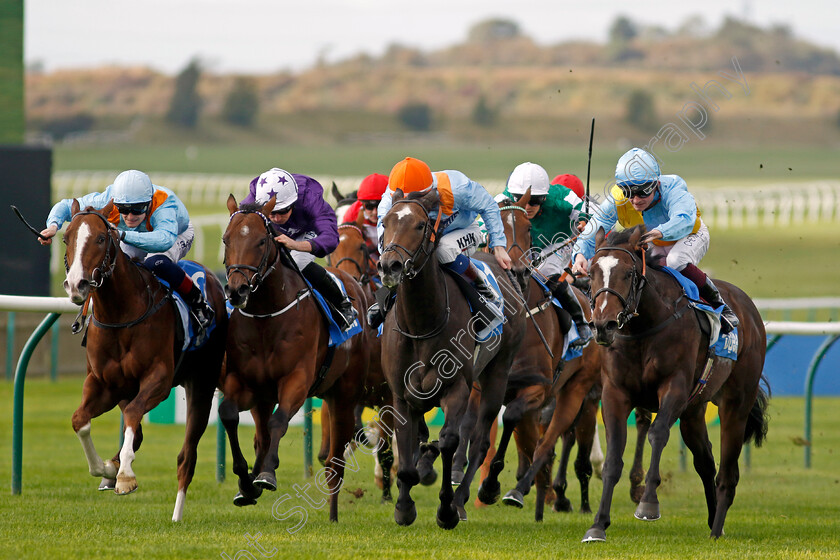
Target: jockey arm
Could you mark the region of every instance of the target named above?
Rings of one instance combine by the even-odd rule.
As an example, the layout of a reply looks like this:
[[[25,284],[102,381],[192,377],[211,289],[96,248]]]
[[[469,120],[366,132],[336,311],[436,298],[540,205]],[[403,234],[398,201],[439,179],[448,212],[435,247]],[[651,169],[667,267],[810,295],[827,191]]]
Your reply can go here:
[[[647,229],[651,230],[655,228],[661,232],[661,238],[667,241],[675,241],[690,235],[697,219],[697,206],[694,198],[687,189],[686,183],[681,177],[674,175],[662,176],[661,201],[667,220]]]
[[[617,214],[615,206],[615,202],[612,198],[608,197],[594,211],[588,223],[578,238],[573,247],[572,256],[573,265],[572,269],[575,274],[588,272],[588,260],[594,255],[595,245],[595,233],[602,228],[606,232],[610,232],[617,222]]]

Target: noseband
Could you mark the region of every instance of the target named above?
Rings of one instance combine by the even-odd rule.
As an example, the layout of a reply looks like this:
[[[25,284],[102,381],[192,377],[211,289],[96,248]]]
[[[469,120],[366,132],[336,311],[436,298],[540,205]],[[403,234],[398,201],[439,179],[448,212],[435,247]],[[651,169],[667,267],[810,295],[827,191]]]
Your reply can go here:
[[[280,258],[280,251],[278,250],[273,262],[269,267],[268,263],[272,247],[277,245],[274,239],[274,233],[268,218],[260,212],[256,211],[238,211],[231,214],[229,222],[238,214],[255,214],[262,218],[265,228],[267,237],[269,238],[270,242],[266,244],[266,248],[257,267],[241,264],[225,265],[226,275],[226,279],[229,284],[232,273],[238,273],[243,275],[248,283],[249,289],[251,293],[255,293],[262,283],[274,270]],[[252,271],[253,273],[249,281],[247,273],[243,271]]]
[[[440,208],[434,226],[431,225],[431,219],[427,210],[419,201],[412,199],[407,199],[403,198],[394,203],[391,209],[398,204],[414,204],[421,208],[425,216],[423,239],[415,251],[413,252],[401,245],[393,242],[387,245],[380,255],[384,256],[388,251],[402,251],[408,257],[401,261],[403,266],[402,271],[403,277],[410,280],[415,277],[420,270],[425,266],[432,254],[438,228],[442,214]],[[425,256],[425,258],[420,266],[415,266],[418,255],[422,252]],[[432,248],[427,248],[431,242]]]
[[[101,286],[103,282],[113,274],[116,265],[117,245],[114,239],[113,230],[115,229],[112,225],[103,215],[95,211],[90,210],[77,212],[73,217],[84,215],[94,215],[101,219],[105,225],[108,239],[108,246],[102,261],[91,273],[90,285],[93,290]],[[64,261],[66,273],[69,273],[69,266],[66,251]],[[112,262],[111,250],[112,246],[115,250]],[[96,278],[98,272],[98,281]]]
[[[641,275],[639,272],[637,266],[638,257],[632,252],[626,249],[619,247],[601,247],[594,252],[596,254],[602,251],[621,251],[630,255],[633,261],[630,286],[627,296],[625,297],[617,291],[605,286],[600,289],[591,297],[590,304],[594,311],[596,298],[602,293],[607,293],[615,295],[619,300],[623,307],[622,311],[617,314],[618,329],[621,329],[632,318],[638,316],[638,307],[641,297],[641,293],[647,282],[646,273],[646,266],[644,257],[641,258],[642,268]]]
[[[512,239],[511,243],[508,247],[508,252],[515,248],[519,249],[524,256],[533,253],[533,248],[529,248],[527,251],[518,244],[516,232],[516,211],[521,211],[527,215],[527,211],[523,208],[515,205],[505,206],[499,208],[500,212],[507,211],[511,211],[512,223]]]

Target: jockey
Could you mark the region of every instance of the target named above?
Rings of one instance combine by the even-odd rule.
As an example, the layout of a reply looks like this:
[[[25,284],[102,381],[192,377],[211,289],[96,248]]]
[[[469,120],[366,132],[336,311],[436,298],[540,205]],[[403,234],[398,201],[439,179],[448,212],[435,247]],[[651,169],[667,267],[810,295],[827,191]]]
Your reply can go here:
[[[440,206],[441,216],[436,254],[439,262],[448,268],[464,276],[474,284],[478,293],[487,300],[497,299],[483,272],[474,265],[469,257],[476,249],[481,237],[480,229],[475,219],[480,214],[488,230],[488,245],[498,264],[505,270],[511,269],[511,260],[506,250],[506,240],[498,205],[484,187],[458,171],[449,170],[432,173],[426,162],[408,157],[395,165],[390,173],[388,189],[383,196],[378,209],[378,236],[381,253],[384,230],[382,220],[392,206],[392,195],[398,188],[406,194],[436,188],[440,195]],[[378,304],[374,304],[368,312],[371,326],[376,328],[384,318],[379,310]],[[434,220],[438,212],[432,212],[430,218]]]
[[[339,239],[334,209],[323,199],[323,188],[316,180],[306,175],[294,174],[275,167],[254,178],[249,184],[249,193],[241,203],[240,208],[253,203],[265,204],[275,195],[275,206],[268,217],[278,235],[274,239],[289,250],[293,259],[304,276],[340,313],[344,322],[343,329],[349,328],[355,322],[355,311],[349,298],[343,293],[337,280],[315,261],[315,257],[324,257],[335,250]]]
[[[724,306],[721,315],[721,332],[725,334],[732,331],[739,323],[738,318],[724,301],[711,279],[696,266],[708,250],[710,239],[709,230],[701,218],[694,198],[688,191],[686,182],[678,175],[662,175],[656,157],[640,148],[632,148],[619,159],[615,173],[616,183],[607,199],[600,205],[584,235],[575,243],[573,272],[587,273],[588,261],[594,254],[594,234],[600,227],[609,232],[617,222],[626,228],[644,223],[648,231],[641,240],[653,245],[649,253],[654,257],[664,259],[667,266],[677,270],[698,286],[700,295],[714,307]]]
[[[561,280],[564,269],[569,263],[571,255],[571,248],[567,241],[578,234],[579,220],[588,218],[582,212],[583,201],[575,192],[561,184],[550,184],[546,170],[539,165],[527,161],[517,166],[510,175],[503,195],[517,202],[530,188],[530,196],[525,209],[531,224],[532,247],[540,253],[536,260],[541,261],[537,269],[547,280],[546,284],[565,310],[569,313],[576,325],[580,337],[574,344],[583,346],[593,337],[583,310],[568,282]]]
[[[576,175],[570,174],[558,174],[551,182],[552,185],[561,185],[573,191],[581,200],[585,200],[585,191],[583,183]]]
[[[388,177],[382,174],[374,173],[364,178],[360,184],[357,194],[357,200],[345,212],[342,223],[349,223],[356,222],[360,210],[364,211],[364,222],[363,231],[370,255],[377,263],[379,259],[377,228],[377,209],[382,197],[388,186]]]
[[[201,339],[206,328],[210,326],[215,313],[191,279],[176,263],[185,257],[191,247],[194,237],[194,230],[186,208],[173,191],[153,184],[147,174],[136,170],[128,170],[119,174],[113,183],[102,192],[91,193],[78,199],[81,208],[91,207],[102,210],[113,198],[114,207],[107,219],[120,233],[120,247],[130,258],[143,259],[143,265],[157,276],[169,283],[171,288],[181,294],[189,306],[199,330],[196,338]],[[40,233],[48,240],[38,240],[44,245],[48,245],[62,225],[71,218],[71,206],[74,199],[64,199],[53,207],[47,218],[47,228]]]

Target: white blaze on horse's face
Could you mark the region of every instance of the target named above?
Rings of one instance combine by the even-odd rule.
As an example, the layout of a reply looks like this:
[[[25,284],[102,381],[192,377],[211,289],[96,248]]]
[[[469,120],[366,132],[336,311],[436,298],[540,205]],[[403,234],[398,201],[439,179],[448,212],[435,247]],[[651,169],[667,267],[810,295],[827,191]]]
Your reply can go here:
[[[617,258],[612,256],[605,256],[598,259],[597,264],[601,269],[604,283],[603,288],[608,288],[611,274],[612,271],[619,262]],[[607,298],[603,298],[601,306],[599,311],[603,312],[604,308],[607,303]]]
[[[77,231],[72,264],[67,274],[64,287],[70,299],[77,303],[80,298],[83,300],[87,294],[79,294],[79,284],[84,278],[84,270],[82,260],[82,256],[85,248],[92,236],[90,228],[87,223],[82,222]]]
[[[250,232],[250,228],[246,225],[243,225],[241,229],[240,230],[240,235],[244,237],[248,236]]]
[[[408,205],[404,205],[404,207],[396,211],[395,214],[399,220],[403,219],[403,218],[411,216],[412,214],[411,208],[408,207]]]

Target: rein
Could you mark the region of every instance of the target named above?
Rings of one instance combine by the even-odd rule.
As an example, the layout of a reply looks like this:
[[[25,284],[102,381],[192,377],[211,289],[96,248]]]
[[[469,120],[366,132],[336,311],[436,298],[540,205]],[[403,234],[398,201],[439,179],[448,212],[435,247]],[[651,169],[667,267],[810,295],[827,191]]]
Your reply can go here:
[[[360,228],[354,224],[342,224],[337,226],[339,231],[342,229],[352,229],[358,232],[362,238],[363,244],[364,261],[369,265],[366,271],[354,257],[343,257],[334,264],[330,262],[331,266],[338,268],[343,262],[347,261],[354,265],[360,275],[358,281],[362,284],[372,283],[370,272],[375,269],[375,263],[370,253],[364,234]]]
[[[231,273],[237,273],[242,274],[248,283],[249,288],[252,293],[256,292],[259,287],[265,280],[275,269],[280,259],[281,253],[278,249],[273,263],[269,266],[268,263],[272,247],[276,245],[272,229],[268,218],[260,212],[256,211],[238,211],[231,214],[229,222],[238,214],[255,214],[261,217],[264,223],[267,235],[272,242],[266,244],[266,248],[259,264],[257,267],[241,264],[226,265],[226,279],[229,284]],[[248,276],[245,271],[251,271],[253,274],[249,280]]]
[[[629,255],[633,260],[633,266],[630,287],[626,297],[615,290],[608,287],[603,287],[592,295],[590,301],[590,305],[594,310],[597,297],[602,293],[606,293],[611,294],[617,297],[623,306],[623,310],[617,314],[618,329],[623,328],[629,320],[638,315],[638,307],[641,297],[641,293],[647,283],[646,272],[646,266],[644,257],[641,258],[642,264],[642,271],[640,276],[637,267],[637,262],[638,258],[636,254],[622,247],[601,247],[594,252],[596,254],[602,251],[620,251]]]

